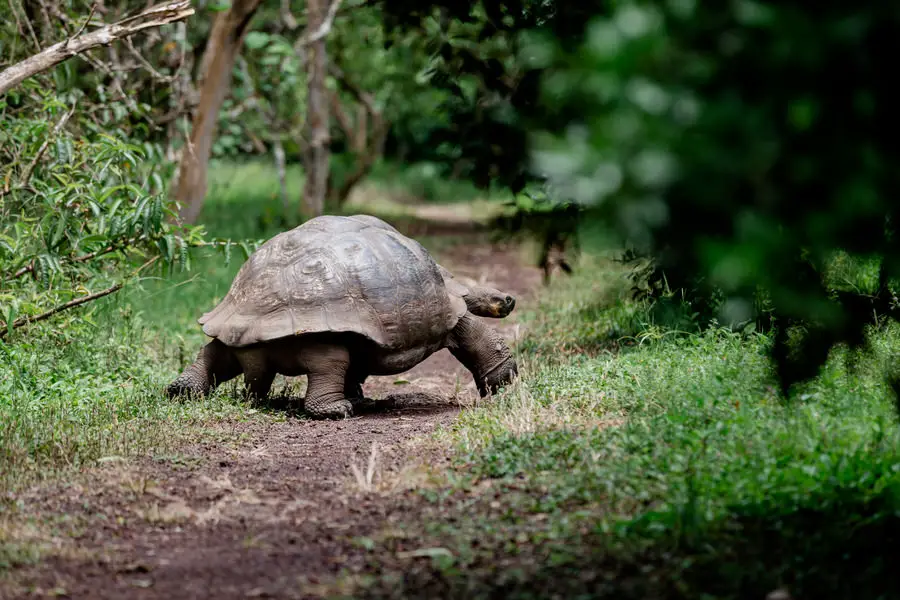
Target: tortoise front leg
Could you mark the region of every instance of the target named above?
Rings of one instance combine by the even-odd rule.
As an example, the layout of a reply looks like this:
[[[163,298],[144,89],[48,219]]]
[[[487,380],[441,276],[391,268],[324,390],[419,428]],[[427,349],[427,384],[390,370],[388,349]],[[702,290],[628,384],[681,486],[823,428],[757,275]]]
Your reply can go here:
[[[308,383],[305,401],[305,411],[315,418],[340,418],[350,416],[353,411],[345,386],[350,363],[349,351],[344,346],[330,345],[323,345],[309,348],[309,358],[307,362],[308,374]],[[355,386],[361,396],[361,385],[357,382]]]
[[[512,382],[518,374],[517,364],[508,346],[496,331],[486,325],[470,313],[466,313],[459,321],[449,337],[447,346],[450,351],[474,376],[481,398]]]
[[[178,396],[193,394],[203,396],[207,395],[219,385],[238,376],[242,373],[242,367],[236,356],[230,348],[217,339],[213,339],[201,349],[194,363],[190,364],[166,389],[166,394],[171,398]]]

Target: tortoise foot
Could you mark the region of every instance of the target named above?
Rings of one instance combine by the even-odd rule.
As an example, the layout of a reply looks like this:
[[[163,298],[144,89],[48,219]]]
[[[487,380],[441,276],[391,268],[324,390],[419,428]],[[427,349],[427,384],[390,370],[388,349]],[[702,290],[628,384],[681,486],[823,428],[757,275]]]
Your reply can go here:
[[[500,388],[506,387],[514,381],[518,375],[518,371],[517,364],[514,358],[510,357],[490,371],[478,385],[480,395],[482,398],[490,394],[496,394]]]
[[[318,419],[339,419],[349,417],[353,415],[353,405],[347,398],[323,403],[308,403],[305,407],[306,412],[312,417]]]
[[[165,388],[165,395],[171,399],[179,398],[200,397],[204,396],[208,390],[202,385],[198,385],[191,377],[178,377]]]

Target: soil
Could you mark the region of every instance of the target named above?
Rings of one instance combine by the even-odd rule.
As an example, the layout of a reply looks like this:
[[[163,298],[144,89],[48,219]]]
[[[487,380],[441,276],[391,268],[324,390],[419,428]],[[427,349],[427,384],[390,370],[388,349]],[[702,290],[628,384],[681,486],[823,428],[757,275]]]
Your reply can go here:
[[[313,598],[334,593],[333,581],[364,572],[369,558],[355,539],[385,529],[417,500],[409,490],[426,484],[427,469],[448,460],[440,447],[423,442],[423,436],[448,425],[477,397],[471,375],[444,349],[408,372],[399,377],[371,377],[364,386],[367,398],[382,399],[362,414],[342,421],[316,421],[260,411],[251,420],[207,424],[207,433],[168,458],[150,457],[107,463],[86,471],[74,481],[46,484],[16,498],[23,510],[54,535],[55,547],[39,564],[15,569],[0,587],[0,597],[134,598]],[[529,304],[540,283],[540,270],[525,263],[518,247],[487,244],[480,233],[454,228],[452,236],[459,242],[438,253],[440,261],[459,277],[468,277],[516,294],[519,309],[504,321],[491,321],[511,343],[517,334],[516,313]],[[438,227],[425,230],[433,236]]]

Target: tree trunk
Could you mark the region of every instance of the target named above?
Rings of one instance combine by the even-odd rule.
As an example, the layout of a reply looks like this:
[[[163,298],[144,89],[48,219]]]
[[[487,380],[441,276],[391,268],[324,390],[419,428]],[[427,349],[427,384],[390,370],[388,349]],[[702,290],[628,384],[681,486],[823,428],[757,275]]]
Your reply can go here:
[[[382,154],[388,131],[388,124],[379,118],[376,123],[372,137],[371,146],[366,148],[360,153],[355,155],[355,168],[347,176],[340,186],[332,191],[332,202],[339,207],[343,206],[355,186],[368,176],[376,162]]]
[[[305,179],[302,204],[307,217],[315,217],[323,214],[329,171],[329,127],[328,96],[325,84],[327,68],[326,43],[324,35],[311,42],[307,51],[307,59],[306,63],[308,83],[306,131],[306,137],[309,143],[304,156]],[[327,0],[307,0],[307,30],[305,37],[312,39],[321,26],[325,23]]]
[[[353,142],[353,151],[359,154],[365,153],[368,146],[368,137],[369,126],[368,122],[369,110],[365,104],[361,103],[357,106],[357,125]],[[374,119],[376,122],[376,128],[381,119]]]
[[[287,192],[286,175],[286,156],[281,138],[276,136],[273,146],[274,156],[279,184],[279,191],[283,208],[283,219],[285,224],[289,223],[290,216],[290,205]]]
[[[179,220],[186,223],[194,223],[200,214],[207,189],[207,173],[212,144],[215,136],[218,113],[230,87],[232,71],[250,21],[262,0],[235,0],[227,11],[218,14],[214,22],[198,72],[199,102],[193,119],[191,135],[182,153],[177,182],[171,195],[181,204]]]
[[[389,125],[377,108],[373,97],[349,80],[341,69],[332,63],[328,69],[342,86],[358,100],[356,123],[352,121],[342,107],[337,92],[332,93],[332,104],[334,113],[343,130],[348,143],[348,149],[354,156],[354,166],[339,187],[331,185],[328,191],[330,202],[341,208],[354,187],[368,175],[383,151],[389,129]]]

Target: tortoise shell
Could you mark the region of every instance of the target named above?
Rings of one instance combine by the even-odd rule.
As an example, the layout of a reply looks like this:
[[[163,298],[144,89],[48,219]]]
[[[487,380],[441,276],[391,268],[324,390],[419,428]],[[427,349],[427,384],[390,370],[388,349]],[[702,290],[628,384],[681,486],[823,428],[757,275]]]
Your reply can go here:
[[[214,308],[199,319],[204,333],[230,346],[240,347],[294,335],[322,332],[352,332],[366,337],[385,349],[405,349],[434,343],[452,329],[467,309],[463,298],[468,289],[452,280],[446,283],[438,266],[424,247],[378,218],[367,215],[321,216],[275,236],[260,246],[241,267],[224,299]]]

